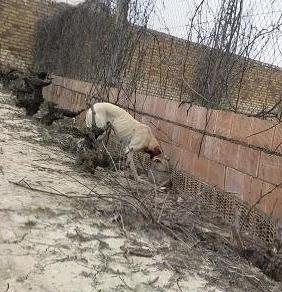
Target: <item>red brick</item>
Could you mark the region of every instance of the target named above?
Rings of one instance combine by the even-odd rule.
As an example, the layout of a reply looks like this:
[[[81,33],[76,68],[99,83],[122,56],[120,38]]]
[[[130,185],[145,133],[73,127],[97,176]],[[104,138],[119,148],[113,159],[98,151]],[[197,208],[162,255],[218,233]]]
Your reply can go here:
[[[217,114],[217,116],[215,128],[215,132],[218,136],[219,135],[226,137],[230,137],[232,124],[233,119],[234,115],[233,113],[226,111],[218,111]]]
[[[274,124],[268,121],[262,120],[255,118],[251,118],[251,127],[249,135],[253,135],[247,139],[248,143],[252,145],[258,146],[264,148],[271,149],[272,142],[273,140],[274,128],[271,128]]]
[[[251,179],[251,177],[236,170],[228,167],[226,168],[225,185],[224,187],[226,191],[238,194],[238,196],[242,199],[243,199],[243,195],[246,188],[246,184],[249,184]]]
[[[143,112],[144,104],[149,97],[146,96],[142,94],[138,94],[138,92],[132,99],[132,103],[130,107],[133,108],[135,108],[135,110]]]
[[[180,157],[178,165],[178,168],[182,170],[186,171],[189,173],[194,174],[194,168],[195,170],[194,162],[196,159],[195,155],[187,151],[182,150],[178,150],[182,153],[180,153]]]
[[[263,185],[263,190],[262,195],[268,194],[262,200],[262,204],[264,208],[264,211],[269,214],[273,214],[273,216],[277,218],[282,219],[282,188],[276,188],[274,185],[265,183]]]
[[[217,117],[217,112],[219,111],[213,110],[208,110],[207,117],[207,123],[206,132],[213,134],[215,133],[215,129]]]
[[[194,154],[199,155],[200,148],[201,146],[201,154],[204,153],[204,140],[203,134],[197,132],[191,131],[191,137],[190,142],[188,148],[190,152]]]
[[[258,175],[258,171],[260,158],[260,151],[252,149],[248,147],[246,147],[239,145],[238,154],[238,164],[237,169],[243,172],[244,173],[251,175],[255,177]]]
[[[178,102],[173,100],[167,100],[166,105],[165,111],[165,115],[164,118],[166,118],[168,120],[172,121],[176,121],[176,114],[178,107]]]
[[[198,159],[197,155],[194,155],[193,168],[193,175],[195,176],[201,180],[205,182],[209,181],[208,180],[208,160],[200,157]]]
[[[263,180],[270,183],[274,184],[278,184],[282,183],[282,157],[277,156],[268,154],[262,152],[261,157],[261,158],[258,177]]]
[[[160,140],[168,143],[172,143],[172,136],[174,129],[174,125],[171,123],[164,121],[159,121],[159,125],[156,138]]]
[[[176,167],[178,169],[182,169],[183,167],[184,156],[183,153],[182,149],[173,145],[171,145],[170,160],[171,163],[173,167]]]
[[[187,113],[187,107],[183,106],[179,107],[178,107],[176,111],[175,118],[175,122],[185,125],[186,125],[187,117],[188,116]]]
[[[178,142],[180,147],[185,150],[188,151],[189,151],[190,143],[192,135],[192,130],[191,130],[187,128],[181,127],[180,130],[179,134],[179,138]]]
[[[206,125],[207,113],[207,109],[203,107],[197,106],[192,106],[189,111],[188,113],[187,120],[187,125],[193,128],[197,129],[204,130],[204,129]]]
[[[205,139],[204,143],[203,156],[208,159],[210,160],[219,161],[220,139],[210,136],[206,136]]]
[[[158,99],[157,97],[150,96],[149,95],[144,103],[142,111],[145,113],[152,114],[154,114],[156,105],[157,105]]]
[[[208,160],[208,165],[207,182],[211,185],[216,186],[222,189],[224,189],[225,171],[225,169],[226,167],[216,162]]]
[[[245,183],[244,186],[243,196],[243,200],[248,202],[251,204],[252,204],[257,201],[260,196],[262,192],[263,185],[263,181],[260,180],[255,178],[251,177],[249,183]]]
[[[233,119],[233,121],[231,129],[231,138],[237,140],[244,142],[248,141],[247,140],[247,136],[249,135],[250,131],[250,118],[244,115],[238,114],[234,114]]]
[[[227,166],[237,169],[238,165],[238,153],[239,145],[224,140],[220,140],[219,145],[219,162]]]
[[[272,145],[272,150],[277,152],[282,153],[282,124],[280,124],[275,127],[275,128],[273,140]]]
[[[157,107],[156,105],[154,114],[158,117],[165,118],[165,113],[167,102],[167,100],[163,99],[159,99],[157,103]]]
[[[152,131],[153,135],[156,136],[156,135],[159,130],[159,121],[153,118],[152,118],[150,122],[149,126]],[[138,116],[136,116],[135,117],[138,121]]]
[[[180,137],[181,129],[183,129],[182,127],[175,125],[173,125],[173,130],[171,139],[172,139],[171,143],[174,145],[179,146],[179,141]]]

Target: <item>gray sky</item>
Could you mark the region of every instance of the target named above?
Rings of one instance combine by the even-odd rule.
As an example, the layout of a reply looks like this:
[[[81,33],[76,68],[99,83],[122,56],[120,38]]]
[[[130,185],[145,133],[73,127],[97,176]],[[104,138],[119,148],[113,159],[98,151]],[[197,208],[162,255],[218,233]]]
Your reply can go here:
[[[182,38],[187,39],[187,25],[191,16],[192,10],[194,12],[195,4],[201,2],[198,0],[156,0],[156,6],[154,12],[151,16],[149,23],[150,28]],[[268,27],[272,24],[276,23],[282,14],[282,0],[245,0],[243,15],[244,15],[243,20],[247,21],[251,20],[254,26],[259,30]],[[266,46],[264,46],[264,38],[256,45],[256,50],[253,57],[263,62],[275,65],[282,68],[282,32],[281,29],[279,33],[275,33]],[[203,25],[208,29],[217,15],[216,13],[220,0],[206,0],[207,6],[209,11],[203,18]],[[82,0],[56,0],[59,2],[65,2],[75,4],[82,2]]]

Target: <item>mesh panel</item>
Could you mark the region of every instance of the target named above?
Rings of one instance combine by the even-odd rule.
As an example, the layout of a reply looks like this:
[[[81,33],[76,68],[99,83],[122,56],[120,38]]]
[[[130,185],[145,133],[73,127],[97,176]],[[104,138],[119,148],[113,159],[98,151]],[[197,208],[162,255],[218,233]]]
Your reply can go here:
[[[241,200],[237,195],[219,190],[202,182],[185,172],[173,169],[171,172],[172,183],[179,191],[187,197],[197,195],[200,201],[204,207],[212,211],[216,215],[221,217],[226,224],[233,224],[236,210],[239,211],[240,217],[240,227],[244,222],[244,226],[243,230],[250,238],[258,240],[264,244],[269,244],[273,243],[277,235],[277,227],[272,218],[255,207],[250,213],[250,205],[246,202]],[[148,154],[138,153],[134,153],[134,159],[137,166],[146,170],[150,167],[150,160]],[[118,141],[112,136],[108,144],[108,148],[112,155],[123,155],[122,147]],[[248,218],[245,217],[248,213]]]

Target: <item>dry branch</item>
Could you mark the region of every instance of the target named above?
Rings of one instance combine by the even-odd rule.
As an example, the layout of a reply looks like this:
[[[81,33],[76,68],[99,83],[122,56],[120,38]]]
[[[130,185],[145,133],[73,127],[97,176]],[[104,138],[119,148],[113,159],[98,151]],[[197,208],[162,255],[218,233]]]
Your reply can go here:
[[[32,191],[40,193],[47,195],[51,195],[55,196],[64,197],[68,199],[88,199],[92,197],[81,195],[73,196],[69,196],[60,192],[61,193],[56,192],[52,192],[44,190],[37,188],[31,187],[28,183],[24,181],[25,185],[20,182],[16,182],[10,181],[8,182],[19,187],[27,189],[31,191]]]

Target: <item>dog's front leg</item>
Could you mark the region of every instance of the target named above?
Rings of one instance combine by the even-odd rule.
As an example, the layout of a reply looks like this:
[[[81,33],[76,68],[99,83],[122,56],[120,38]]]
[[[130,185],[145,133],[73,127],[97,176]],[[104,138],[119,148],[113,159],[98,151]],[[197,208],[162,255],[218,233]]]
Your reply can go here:
[[[99,141],[104,140],[104,139],[109,132],[110,134],[110,132],[112,128],[110,123],[108,122],[105,128],[106,129],[101,130],[100,128],[97,133],[98,134],[96,138],[98,142]]]

